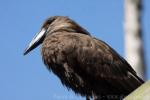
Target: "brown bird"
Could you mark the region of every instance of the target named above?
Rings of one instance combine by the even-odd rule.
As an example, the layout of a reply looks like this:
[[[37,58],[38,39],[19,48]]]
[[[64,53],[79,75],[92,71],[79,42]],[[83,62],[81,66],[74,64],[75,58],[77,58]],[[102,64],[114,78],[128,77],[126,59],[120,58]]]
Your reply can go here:
[[[70,88],[76,93],[87,97],[87,100],[89,100],[89,98],[93,98],[93,100],[107,100],[105,99],[114,100],[119,100],[130,93],[142,84],[144,81],[138,77],[136,73],[132,68],[127,62],[127,61],[120,56],[117,52],[104,42],[98,39],[91,36],[90,33],[80,26],[75,22],[68,17],[60,16],[54,16],[47,19],[44,23],[42,27],[40,32],[36,35],[25,50],[24,55],[25,55],[42,43],[42,56],[44,63],[47,67],[50,70],[59,77],[63,85],[64,85],[68,88]]]

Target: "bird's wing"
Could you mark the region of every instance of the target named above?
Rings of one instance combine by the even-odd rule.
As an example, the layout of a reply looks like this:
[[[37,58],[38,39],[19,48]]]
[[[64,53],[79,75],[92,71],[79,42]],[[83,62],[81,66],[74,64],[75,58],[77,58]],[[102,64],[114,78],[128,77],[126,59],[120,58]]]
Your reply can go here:
[[[130,88],[129,91],[133,90],[143,83],[143,82],[136,74],[136,73],[128,63],[117,53],[108,45],[102,41],[92,37],[85,35],[79,35],[79,33],[76,37],[76,41],[74,42],[75,46],[75,50],[73,54],[72,55],[76,56],[77,60],[75,65],[77,65],[76,68],[81,70],[77,70],[91,76],[94,78],[96,78],[98,80],[104,79],[108,82],[111,83],[115,83],[114,86],[115,86],[119,85],[120,87],[129,88]]]

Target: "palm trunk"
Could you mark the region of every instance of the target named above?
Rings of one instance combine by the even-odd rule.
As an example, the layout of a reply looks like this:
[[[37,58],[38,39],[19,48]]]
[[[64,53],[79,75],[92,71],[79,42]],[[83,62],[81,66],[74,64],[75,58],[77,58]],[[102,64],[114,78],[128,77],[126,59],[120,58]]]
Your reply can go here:
[[[142,78],[143,79],[145,79],[145,66],[144,57],[143,44],[142,35],[141,18],[142,4],[142,0],[125,0],[125,52],[127,61],[128,61],[135,70],[137,72],[138,76]]]

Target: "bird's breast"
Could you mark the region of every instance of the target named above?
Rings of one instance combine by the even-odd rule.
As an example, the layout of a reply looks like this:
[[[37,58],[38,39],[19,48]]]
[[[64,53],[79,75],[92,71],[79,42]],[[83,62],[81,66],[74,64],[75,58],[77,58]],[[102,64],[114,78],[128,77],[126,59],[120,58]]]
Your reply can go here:
[[[77,49],[75,44],[77,44],[78,36],[77,36],[74,34],[60,34],[54,34],[54,35],[46,37],[42,45],[42,49],[41,51],[43,60],[47,67],[51,70],[61,79],[62,83],[69,87],[78,93],[82,91],[83,91],[82,93],[84,94],[89,91],[89,89],[87,85],[86,85],[84,81],[85,81],[75,68],[77,64],[76,59],[77,59],[76,54]],[[87,87],[86,89],[84,88]]]
[[[69,54],[70,55],[74,50],[74,43],[73,39],[70,38],[69,35],[63,34],[53,34],[55,35],[50,35],[46,37],[46,38],[42,44],[42,50],[41,50],[43,61],[44,59],[44,63],[50,67],[51,67],[51,64],[61,64],[65,62],[66,60],[66,56],[67,58]]]

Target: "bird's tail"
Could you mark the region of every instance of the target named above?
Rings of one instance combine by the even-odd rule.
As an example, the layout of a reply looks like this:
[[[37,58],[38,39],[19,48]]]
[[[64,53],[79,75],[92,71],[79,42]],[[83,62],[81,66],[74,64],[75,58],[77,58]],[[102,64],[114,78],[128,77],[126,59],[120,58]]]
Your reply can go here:
[[[127,84],[128,84],[128,85],[130,88],[131,89],[130,92],[132,92],[136,89],[145,82],[139,77],[135,74],[133,76],[133,74],[129,72],[129,74],[128,72],[130,79],[129,77],[128,81],[124,82]]]

